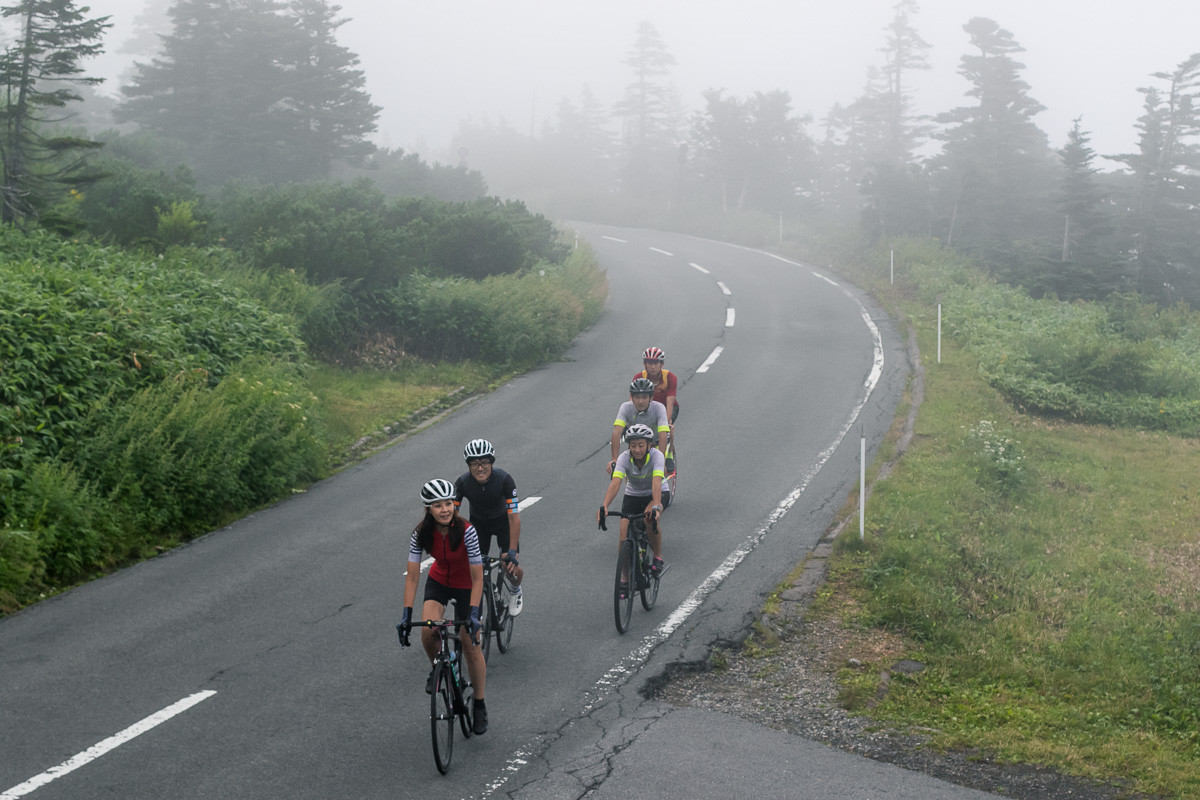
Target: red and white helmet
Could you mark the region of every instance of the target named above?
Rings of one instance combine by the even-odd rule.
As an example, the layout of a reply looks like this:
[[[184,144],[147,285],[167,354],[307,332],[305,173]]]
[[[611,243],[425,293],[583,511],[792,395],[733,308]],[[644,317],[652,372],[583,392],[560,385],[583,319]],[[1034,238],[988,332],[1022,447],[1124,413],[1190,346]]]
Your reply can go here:
[[[643,354],[643,361],[657,361],[661,362],[665,361],[665,354],[663,350],[655,346],[651,346],[646,349]]]

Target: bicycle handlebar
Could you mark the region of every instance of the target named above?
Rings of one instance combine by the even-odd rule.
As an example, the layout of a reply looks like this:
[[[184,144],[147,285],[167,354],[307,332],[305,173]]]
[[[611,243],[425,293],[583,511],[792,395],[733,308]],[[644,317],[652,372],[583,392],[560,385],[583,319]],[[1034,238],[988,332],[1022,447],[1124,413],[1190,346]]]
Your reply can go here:
[[[618,510],[606,510],[605,517],[611,516],[618,517],[629,520],[633,520],[637,518],[646,516],[644,511],[632,514],[628,514]],[[657,519],[652,514],[649,518],[651,526],[657,529]],[[604,522],[604,516],[599,520],[599,528],[606,531],[607,528]]]

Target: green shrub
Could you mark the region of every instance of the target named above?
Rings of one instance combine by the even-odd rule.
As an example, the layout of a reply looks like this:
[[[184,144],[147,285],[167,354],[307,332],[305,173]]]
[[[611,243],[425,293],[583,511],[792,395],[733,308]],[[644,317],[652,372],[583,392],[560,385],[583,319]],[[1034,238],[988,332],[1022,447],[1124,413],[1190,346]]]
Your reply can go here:
[[[967,345],[979,358],[981,374],[1020,409],[1085,422],[1128,426],[1200,436],[1200,315],[1183,307],[1161,309],[1128,295],[1115,295],[1104,303],[1061,302],[1052,298],[1034,299],[1021,288],[996,283],[948,252],[916,244],[900,253],[904,274],[924,303],[941,303],[944,331]]]
[[[405,350],[433,360],[471,360],[525,367],[560,355],[582,329],[594,321],[602,309],[606,287],[602,274],[591,265],[587,254],[580,253],[562,267],[547,263],[517,276],[492,276],[481,281],[415,276],[404,283],[394,296],[397,325]]]
[[[190,261],[195,251],[179,249],[153,260],[114,249],[58,240],[43,234],[24,234],[7,227],[0,232],[0,394],[0,498],[0,521],[31,464],[56,459],[89,431],[80,424],[101,397],[117,405],[145,386],[156,386],[169,376],[202,372],[214,386],[239,360],[251,355],[302,361],[305,351],[290,318],[271,313],[239,289],[205,275]]]
[[[230,515],[278,498],[289,488],[316,480],[326,467],[326,451],[315,399],[304,386],[295,367],[287,364],[258,365],[248,362],[212,387],[200,371],[178,376],[142,390],[125,402],[94,410],[87,422],[92,434],[78,447],[76,467],[123,517],[126,553],[133,554],[142,544],[163,533],[194,534],[208,529]]]
[[[131,160],[108,155],[97,160],[96,167],[106,176],[87,188],[72,209],[72,213],[94,237],[122,245],[148,244],[157,247],[165,243],[160,238],[160,209],[167,209],[178,203],[190,203],[197,219],[205,217],[199,209],[194,178],[185,167],[177,167],[173,171],[139,166]]]

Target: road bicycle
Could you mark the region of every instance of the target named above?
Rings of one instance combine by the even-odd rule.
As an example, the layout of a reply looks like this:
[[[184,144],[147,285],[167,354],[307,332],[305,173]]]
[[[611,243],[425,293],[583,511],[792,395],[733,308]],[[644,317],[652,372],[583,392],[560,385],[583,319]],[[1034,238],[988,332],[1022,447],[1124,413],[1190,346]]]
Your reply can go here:
[[[510,593],[505,585],[503,562],[508,561],[506,557],[485,556],[483,560],[484,576],[484,594],[483,625],[481,637],[481,644],[486,662],[490,654],[491,638],[495,638],[497,647],[501,653],[507,652],[510,645],[515,619],[509,612]]]
[[[463,627],[469,630],[470,620],[427,620],[409,623],[412,628],[428,627],[434,629],[439,639],[439,651],[433,661],[428,686],[432,689],[430,718],[434,760],[438,770],[443,775],[448,772],[453,751],[454,729],[456,718],[464,738],[470,738],[473,730],[472,710],[474,697],[464,656],[464,650],[458,628]]]
[[[627,514],[620,511],[607,511],[606,516],[620,517],[629,520],[627,535],[619,550],[614,583],[614,620],[619,633],[624,634],[628,629],[632,612],[634,595],[638,594],[644,609],[648,611],[654,607],[658,595],[660,579],[666,568],[656,573],[652,569],[653,552],[648,537],[646,518],[643,513]],[[602,517],[599,528],[607,530]],[[657,525],[652,519],[650,525]]]

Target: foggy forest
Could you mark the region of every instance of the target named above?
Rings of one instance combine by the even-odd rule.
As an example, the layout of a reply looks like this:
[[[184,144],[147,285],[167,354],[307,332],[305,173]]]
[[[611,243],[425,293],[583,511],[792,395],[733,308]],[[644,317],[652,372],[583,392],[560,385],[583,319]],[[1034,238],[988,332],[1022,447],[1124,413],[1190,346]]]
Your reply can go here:
[[[1000,278],[1040,295],[1093,299],[1128,290],[1164,304],[1196,299],[1199,289],[1195,223],[1198,55],[1146,78],[1141,116],[1127,123],[1137,131],[1137,152],[1097,154],[1084,120],[1077,121],[1058,150],[1032,119],[1043,108],[1022,76],[1022,45],[996,21],[974,17],[963,24],[971,43],[957,70],[971,85],[961,105],[920,117],[913,112],[912,76],[929,67],[914,0],[900,0],[889,25],[878,33],[880,61],[866,66],[868,78],[859,96],[818,113],[798,110],[788,92],[767,87],[743,97],[709,88],[700,108],[686,108],[674,87],[671,46],[648,21],[636,26],[625,53],[614,53],[613,69],[628,75],[627,89],[619,102],[606,106],[587,90],[558,100],[555,116],[538,130],[520,131],[506,121],[462,120],[449,148],[459,159],[449,164],[371,143],[380,109],[368,94],[356,54],[338,43],[339,7],[317,0],[276,3],[239,2],[220,14],[207,2],[150,3],[142,21],[168,25],[167,34],[146,29],[125,46],[131,65],[117,97],[102,93],[83,65],[105,46],[105,20],[76,17],[69,40],[78,58],[69,74],[23,74],[14,54],[32,42],[13,44],[2,76],[11,90],[24,88],[45,99],[6,112],[6,176],[42,151],[62,174],[53,181],[31,175],[38,187],[9,186],[4,217],[63,212],[58,194],[76,181],[89,183],[88,197],[68,214],[81,227],[128,243],[158,224],[148,209],[186,202],[199,217],[215,217],[234,187],[368,180],[382,195],[462,202],[489,196],[514,199],[550,217],[645,222],[701,233],[746,229],[755,216],[791,231],[851,227],[873,242],[908,236],[930,237],[971,256]],[[135,184],[145,197],[142,214],[110,213]],[[72,88],[40,92],[63,77]],[[49,19],[42,36],[56,35]]]

